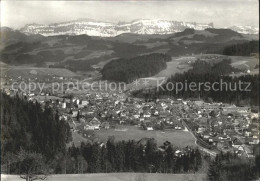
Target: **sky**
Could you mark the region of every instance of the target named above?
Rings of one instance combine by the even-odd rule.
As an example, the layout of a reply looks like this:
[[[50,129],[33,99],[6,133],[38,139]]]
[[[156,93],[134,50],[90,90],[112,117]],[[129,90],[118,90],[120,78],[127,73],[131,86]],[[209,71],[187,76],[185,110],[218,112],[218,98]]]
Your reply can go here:
[[[21,1],[7,0],[0,1],[1,13],[1,26],[7,26],[16,29],[23,27],[26,24],[36,23],[41,24],[46,24],[62,22],[84,18],[88,18],[97,20],[110,22],[129,21],[136,19],[149,19],[172,20],[188,22],[207,23],[213,22],[216,28],[227,27],[235,25],[250,26],[259,26],[259,11],[258,0],[178,0],[180,1],[174,0],[162,1],[164,0],[151,1],[147,0],[143,1],[122,1],[118,0],[110,1],[107,0],[103,1],[39,1],[33,0],[29,1],[19,0]]]

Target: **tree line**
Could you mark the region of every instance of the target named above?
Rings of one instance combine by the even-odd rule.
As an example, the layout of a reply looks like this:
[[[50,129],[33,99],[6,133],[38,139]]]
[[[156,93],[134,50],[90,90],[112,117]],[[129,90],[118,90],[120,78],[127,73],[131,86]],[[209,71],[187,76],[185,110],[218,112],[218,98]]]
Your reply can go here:
[[[69,166],[63,165],[63,174],[66,168],[66,173],[94,173],[125,172],[135,172],[158,173],[193,173],[199,170],[202,165],[202,156],[199,150],[196,148],[187,147],[180,155],[175,155],[176,148],[167,142],[163,146],[159,147],[154,139],[148,139],[141,143],[133,140],[115,142],[113,137],[110,137],[107,142],[103,145],[96,143],[81,143],[81,147],[76,147],[73,145],[68,150],[66,163],[71,163]]]
[[[249,42],[233,44],[225,47],[223,51],[224,56],[225,55],[236,56],[249,56],[253,53],[259,53],[259,41],[249,41]]]

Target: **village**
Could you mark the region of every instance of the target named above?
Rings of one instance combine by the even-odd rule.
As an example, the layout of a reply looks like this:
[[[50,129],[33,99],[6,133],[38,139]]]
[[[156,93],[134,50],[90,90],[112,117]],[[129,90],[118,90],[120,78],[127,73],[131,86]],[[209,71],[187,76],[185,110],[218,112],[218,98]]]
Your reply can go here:
[[[92,137],[95,132],[101,132],[107,130],[122,130],[134,127],[139,130],[143,130],[143,135],[146,132],[159,132],[163,133],[177,131],[189,131],[195,139],[195,144],[203,149],[210,150],[210,153],[217,153],[220,151],[226,152],[231,151],[242,157],[253,158],[254,146],[259,144],[259,137],[258,112],[253,110],[249,107],[239,107],[232,105],[222,103],[208,102],[199,99],[187,100],[166,98],[164,99],[157,99],[148,101],[141,98],[134,98],[128,93],[117,91],[112,92],[92,91],[77,94],[63,94],[61,93],[52,95],[43,92],[41,93],[23,93],[30,101],[39,102],[43,107],[47,104],[54,109],[58,110],[61,119],[68,121],[74,134],[78,134],[86,139],[95,140]],[[1,90],[12,96],[15,96],[15,91],[6,88]]]

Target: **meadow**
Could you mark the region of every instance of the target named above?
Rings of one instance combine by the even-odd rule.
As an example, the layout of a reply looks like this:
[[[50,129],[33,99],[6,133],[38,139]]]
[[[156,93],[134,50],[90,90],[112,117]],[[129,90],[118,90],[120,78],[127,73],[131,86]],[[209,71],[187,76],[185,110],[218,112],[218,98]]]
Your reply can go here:
[[[181,64],[185,61],[185,57],[181,58],[177,57],[172,57],[172,61],[168,62],[167,63],[167,68],[163,70],[157,74],[152,77],[164,77],[166,78],[172,76],[170,75],[175,75],[177,73],[184,73],[182,72],[186,71],[190,69],[190,66],[187,64]]]
[[[159,146],[162,145],[165,141],[169,141],[170,142],[174,145],[182,148],[188,146],[195,146],[195,140],[192,136],[188,131],[176,130],[154,131],[147,131],[140,128],[136,126],[125,126],[120,128],[112,129],[104,129],[96,131],[95,132],[96,135],[101,141],[105,142],[110,136],[114,136],[116,141],[127,140],[134,140],[138,141],[142,139],[143,138],[154,138]]]
[[[39,77],[53,76],[66,77],[73,77],[77,75],[73,72],[67,69],[61,68],[44,68],[25,66],[8,66],[8,70],[6,71],[5,71],[7,75],[15,77],[19,77],[20,76],[24,78],[32,78],[36,76],[33,74],[31,74],[31,71],[36,72]]]
[[[46,181],[105,181],[157,181],[203,181],[207,180],[206,174],[172,174],[150,173],[98,173],[96,174],[73,174],[55,175],[51,175],[47,177]],[[1,175],[1,180],[4,181],[22,181],[19,176],[15,175]]]

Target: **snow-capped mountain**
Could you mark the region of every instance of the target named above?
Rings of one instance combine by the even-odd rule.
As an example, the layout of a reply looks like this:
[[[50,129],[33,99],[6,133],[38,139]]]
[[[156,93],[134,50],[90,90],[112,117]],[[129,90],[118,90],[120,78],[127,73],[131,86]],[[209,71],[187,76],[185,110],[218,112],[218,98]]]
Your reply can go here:
[[[233,30],[239,33],[246,34],[259,34],[259,28],[251,26],[231,26],[233,27],[228,27],[228,28]]]
[[[213,28],[213,23],[206,24],[191,22],[172,21],[162,20],[151,20],[145,19],[139,20],[135,20],[131,22],[122,22],[116,23],[104,22],[88,19],[79,19],[79,20],[67,22],[51,24],[50,25],[32,24],[25,25],[21,30],[22,32],[32,34],[40,34],[45,36],[64,35],[66,34],[71,35],[75,35],[86,34],[90,36],[112,37],[119,35],[123,33],[149,34],[168,34],[177,32],[181,32],[187,28],[192,28],[196,30],[203,30],[207,28]]]

